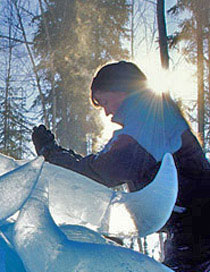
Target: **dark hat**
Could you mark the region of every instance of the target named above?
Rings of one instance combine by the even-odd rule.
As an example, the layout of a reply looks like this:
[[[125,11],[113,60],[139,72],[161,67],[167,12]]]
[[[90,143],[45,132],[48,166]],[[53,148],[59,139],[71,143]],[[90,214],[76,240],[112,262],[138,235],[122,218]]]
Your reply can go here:
[[[91,90],[94,91],[98,90],[99,91],[118,91],[127,92],[134,91],[138,86],[140,83],[142,86],[142,82],[145,82],[147,79],[143,72],[133,63],[132,62],[120,61],[120,62],[108,64],[101,68],[93,79],[91,87]]]

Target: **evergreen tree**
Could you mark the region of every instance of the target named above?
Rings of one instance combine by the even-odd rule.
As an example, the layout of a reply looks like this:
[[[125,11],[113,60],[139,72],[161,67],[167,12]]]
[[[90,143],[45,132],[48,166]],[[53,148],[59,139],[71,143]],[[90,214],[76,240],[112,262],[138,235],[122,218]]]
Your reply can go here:
[[[183,51],[185,55],[187,60],[192,63],[197,65],[197,94],[198,92],[197,109],[198,133],[200,134],[201,142],[205,150],[209,149],[209,141],[207,141],[207,137],[209,133],[209,117],[208,113],[209,103],[209,99],[205,99],[209,97],[209,86],[204,82],[208,82],[209,69],[208,66],[209,59],[208,58],[208,45],[209,30],[210,2],[207,0],[202,0],[198,1],[192,0],[179,0],[175,6],[168,11],[174,15],[178,15],[184,11],[188,13],[188,18],[183,20],[180,26],[180,31],[175,34],[172,39],[172,45],[176,45],[179,41],[188,41],[185,43]],[[205,63],[205,59],[207,60]]]
[[[18,99],[17,92],[22,91],[17,89],[9,88],[8,94],[5,88],[0,88],[0,97],[1,105],[0,118],[2,126],[0,128],[0,153],[5,154],[17,159],[22,159],[25,153],[27,153],[28,149],[26,145],[30,138],[26,136],[28,132],[27,124],[26,120],[24,116],[24,98],[20,96]]]
[[[40,62],[38,67],[40,75],[43,74],[43,81],[46,85],[45,100],[48,106],[48,114],[49,122],[56,134],[60,144],[68,148],[72,148],[82,153],[86,153],[86,135],[91,134],[94,140],[100,133],[101,127],[98,122],[98,116],[89,104],[89,86],[94,72],[97,67],[113,59],[117,60],[128,57],[127,49],[123,49],[122,39],[128,37],[128,30],[126,26],[129,14],[129,8],[126,4],[125,0],[112,1],[108,0],[103,1],[89,0],[85,1],[81,0],[47,0],[44,5],[39,1],[42,12],[41,16],[33,19],[39,21],[39,27],[34,39],[35,44],[34,48],[36,55],[40,57]]]
[[[3,15],[5,16],[1,18],[1,26],[2,26],[0,34],[1,40],[0,56],[1,62],[0,61],[1,66],[0,81],[1,85],[0,92],[0,101],[1,105],[0,114],[0,153],[12,156],[17,159],[21,159],[25,157],[24,155],[28,153],[29,149],[27,145],[30,140],[29,135],[30,135],[29,122],[26,118],[26,93],[23,88],[22,77],[20,70],[20,64],[24,55],[20,48],[18,46],[21,39],[18,35],[18,28],[14,16],[14,9],[11,1],[9,1],[0,7]]]

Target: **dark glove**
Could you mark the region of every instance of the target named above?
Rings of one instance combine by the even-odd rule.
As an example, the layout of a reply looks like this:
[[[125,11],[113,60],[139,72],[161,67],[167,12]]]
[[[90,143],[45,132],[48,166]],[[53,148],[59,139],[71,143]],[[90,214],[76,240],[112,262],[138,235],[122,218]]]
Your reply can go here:
[[[33,128],[32,139],[36,151],[38,155],[43,155],[46,160],[48,156],[52,150],[58,147],[58,146],[55,140],[54,134],[49,130],[48,131],[44,125],[39,125],[41,126],[35,127]]]

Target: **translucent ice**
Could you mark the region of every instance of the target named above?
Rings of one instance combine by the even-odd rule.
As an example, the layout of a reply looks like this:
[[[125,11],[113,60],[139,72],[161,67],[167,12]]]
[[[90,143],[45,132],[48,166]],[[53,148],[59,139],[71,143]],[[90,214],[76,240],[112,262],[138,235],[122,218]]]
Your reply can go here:
[[[30,195],[38,179],[39,175],[41,171],[41,167],[43,163],[43,158],[41,157],[31,162],[25,164],[19,167],[14,170],[8,172],[0,177],[0,220],[6,219],[11,215],[15,213],[23,205],[26,200]]]
[[[0,175],[2,175],[18,167],[19,166],[18,161],[17,161],[12,158],[7,156],[0,153]]]
[[[48,208],[48,193],[46,181],[45,179],[39,179],[39,181],[31,196],[21,210],[15,225],[15,230],[14,241],[15,247],[27,270],[31,272],[74,272],[72,271],[90,272],[94,271],[101,272],[149,272],[153,271],[160,272],[166,272],[171,270],[148,257],[128,249],[110,245],[71,241],[66,236],[53,221]]]
[[[104,234],[118,236],[126,236],[135,235],[143,237],[160,229],[165,223],[169,217],[173,209],[177,194],[177,175],[174,163],[173,158],[170,154],[166,154],[164,158],[160,169],[153,182],[143,189],[137,192],[131,193],[116,192],[88,178],[77,173],[51,164],[45,163],[41,174],[41,179],[46,180],[49,184],[49,192],[50,210],[53,217],[57,224],[73,224],[85,226]],[[3,160],[2,170],[4,169],[3,165],[7,165],[10,170],[23,163],[4,156],[0,157],[0,165]],[[16,178],[15,189],[18,184],[21,191],[21,187],[26,194],[30,189],[29,183],[33,184],[33,181],[26,183],[28,187],[24,188],[18,180],[22,180],[22,178]],[[24,199],[24,195],[20,194],[17,188],[12,191],[17,194],[20,199]],[[5,187],[5,183],[1,192],[3,198],[3,193],[11,191]],[[2,207],[7,210],[8,206],[4,200]],[[10,193],[5,195],[10,197]],[[3,212],[0,217],[3,218]]]
[[[16,266],[22,267],[20,271],[41,272],[71,272],[75,271],[82,272],[99,271],[103,272],[116,271],[127,272],[172,271],[148,257],[128,249],[106,244],[105,240],[97,233],[81,226],[87,226],[100,232],[117,236],[134,234],[144,236],[159,229],[168,219],[175,203],[177,192],[177,175],[172,156],[167,154],[164,159],[160,170],[153,182],[142,190],[134,193],[127,193],[116,192],[101,185],[85,177],[71,171],[45,163],[41,173],[43,159],[39,158],[20,167],[24,162],[15,161],[10,158],[0,156],[0,162],[2,173],[6,172],[8,167],[9,172],[0,177],[0,212],[1,220],[5,219],[20,209],[20,213],[15,224],[15,231],[11,225],[7,228],[0,228],[3,232],[0,247],[1,260],[0,267],[2,271],[16,271]],[[13,264],[11,260],[7,269],[5,260],[13,254],[18,262],[12,270]],[[82,225],[57,227],[61,223]],[[3,244],[8,238],[8,244]],[[115,216],[120,214],[120,219]],[[14,232],[14,237],[10,234]],[[11,245],[15,245],[15,249]]]
[[[22,262],[20,258],[11,245],[0,235],[0,271],[3,272],[26,272],[26,271]]]
[[[176,168],[174,163],[173,158],[170,154],[166,154],[164,158],[160,169],[154,180],[147,186],[140,190],[134,193],[123,194],[120,203],[123,203],[133,218],[138,231],[138,235],[144,237],[160,229],[166,222],[169,218],[174,207],[176,201],[178,189],[177,174]]]
[[[27,163],[22,166],[18,167],[18,163],[11,159],[5,156],[0,155],[0,169],[1,173],[5,173],[0,178],[0,222],[1,228],[0,235],[0,272],[14,272],[25,272],[25,269],[21,260],[11,244],[12,240],[12,235],[13,225],[8,223],[7,224],[2,220],[7,218],[21,208],[30,196],[38,180],[39,175],[40,175],[43,162],[43,158],[40,157],[29,163]],[[4,236],[4,230],[8,235]],[[15,170],[11,170],[15,168]]]
[[[58,224],[65,223],[83,225],[98,231],[103,234],[112,235],[120,237],[135,235],[144,237],[160,229],[167,221],[173,209],[176,200],[177,192],[177,173],[173,158],[170,154],[166,154],[164,158],[160,169],[156,177],[148,186],[141,190],[133,193],[116,192],[77,173],[49,164],[45,164],[41,177],[42,178],[50,177],[50,209],[53,217]]]

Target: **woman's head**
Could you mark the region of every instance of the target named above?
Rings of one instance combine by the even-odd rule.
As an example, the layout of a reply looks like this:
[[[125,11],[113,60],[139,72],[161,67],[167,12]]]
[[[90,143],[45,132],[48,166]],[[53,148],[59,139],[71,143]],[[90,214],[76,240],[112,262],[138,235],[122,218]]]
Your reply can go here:
[[[110,92],[117,93],[121,92],[130,93],[136,90],[140,87],[145,87],[147,78],[141,70],[133,63],[124,61],[112,63],[104,66],[98,71],[96,75],[93,79],[91,86],[91,96],[92,102],[95,106],[99,106],[100,104],[96,97],[96,93],[103,93]]]

